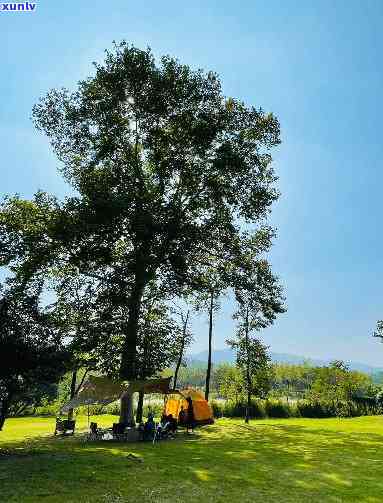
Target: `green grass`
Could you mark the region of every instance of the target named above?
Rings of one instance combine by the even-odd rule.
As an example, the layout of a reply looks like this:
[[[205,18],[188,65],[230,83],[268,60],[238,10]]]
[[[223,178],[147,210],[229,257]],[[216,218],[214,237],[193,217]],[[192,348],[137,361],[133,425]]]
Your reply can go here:
[[[249,426],[238,420],[219,420],[216,424],[199,430],[193,435],[180,434],[177,440],[155,444],[85,443],[80,436],[52,439],[54,420],[43,418],[25,418],[8,420],[0,437],[0,501],[21,503],[40,502],[89,502],[112,503],[135,502],[176,502],[191,501],[240,503],[245,502],[383,502],[383,417],[376,416],[350,419],[290,419],[253,421]],[[114,416],[97,416],[98,424],[109,425],[116,420]],[[139,463],[127,455],[132,452],[143,461]],[[80,428],[86,428],[86,418],[80,418]]]

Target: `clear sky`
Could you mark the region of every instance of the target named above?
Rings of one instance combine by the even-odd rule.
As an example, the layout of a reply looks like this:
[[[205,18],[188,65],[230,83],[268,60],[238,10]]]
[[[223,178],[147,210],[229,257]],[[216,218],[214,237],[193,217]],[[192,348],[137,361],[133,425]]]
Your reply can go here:
[[[382,183],[383,147],[381,133],[383,74],[381,63],[383,48],[383,2],[379,0],[279,0],[244,0],[236,2],[225,0],[164,1],[96,0],[39,0],[33,13],[0,12],[1,75],[0,88],[1,196],[15,192],[29,198],[39,187],[64,197],[67,189],[57,173],[57,163],[45,138],[35,131],[29,118],[33,104],[52,87],[74,87],[77,81],[92,73],[91,62],[102,59],[104,49],[111,47],[112,41],[124,39],[142,48],[149,45],[156,55],[171,54],[189,65],[219,72],[225,93],[275,113],[281,121],[283,143],[274,155],[282,197],[275,206],[271,220],[278,229],[278,236],[271,254],[273,266],[285,285],[289,311],[262,334],[272,350],[314,357],[337,358],[383,365],[383,346],[370,337],[377,319],[383,318]],[[215,347],[222,349],[233,328],[230,318],[233,305],[227,300],[216,326]],[[206,349],[206,327],[202,319],[195,322],[196,336],[195,351]]]

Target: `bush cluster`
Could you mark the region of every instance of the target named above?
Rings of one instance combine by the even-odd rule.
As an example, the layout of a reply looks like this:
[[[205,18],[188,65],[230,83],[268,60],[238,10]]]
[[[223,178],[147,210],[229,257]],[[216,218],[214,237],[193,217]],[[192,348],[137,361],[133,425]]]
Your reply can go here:
[[[38,407],[34,409],[26,409],[23,415],[26,416],[32,415],[39,416],[56,416],[60,409],[61,404],[57,402],[41,407]],[[120,414],[120,402],[114,402],[106,406],[96,405],[89,406],[89,415],[94,416],[104,414],[119,416]],[[157,402],[150,405],[145,404],[143,408],[143,416],[148,417],[149,406],[156,417],[160,417],[163,409],[163,405]],[[75,409],[75,415],[88,415],[88,408],[84,406]]]
[[[295,417],[318,418],[343,417],[356,417],[366,415],[374,415],[382,413],[382,407],[380,406],[350,401],[333,403],[321,401],[314,402],[306,400],[301,400],[293,403],[289,403],[278,400],[259,400],[252,401],[249,413],[251,418],[260,419],[268,417],[271,418],[284,418]],[[224,402],[219,402],[213,401],[211,404],[213,411],[215,417],[241,418],[245,417],[246,407],[244,403]]]
[[[382,414],[383,410],[383,402],[368,401],[364,400],[331,402],[321,401],[300,400],[288,403],[284,401],[276,399],[269,399],[265,400],[258,399],[251,401],[251,406],[249,412],[250,417],[255,419],[270,418],[284,418],[295,417],[318,418],[343,417],[353,417]],[[212,401],[211,404],[213,411],[215,417],[241,418],[245,417],[246,408],[245,404],[231,401]],[[54,402],[51,404],[33,409],[26,409],[23,414],[25,416],[33,415],[40,416],[56,416],[60,408],[60,402]],[[103,414],[119,416],[120,412],[120,405],[118,401],[105,406],[89,406],[89,413],[93,416]],[[150,405],[152,411],[157,417],[161,416],[163,407],[162,403],[155,402]],[[75,410],[75,415],[88,415],[88,407],[80,407]],[[147,418],[149,405],[144,405],[143,416]]]

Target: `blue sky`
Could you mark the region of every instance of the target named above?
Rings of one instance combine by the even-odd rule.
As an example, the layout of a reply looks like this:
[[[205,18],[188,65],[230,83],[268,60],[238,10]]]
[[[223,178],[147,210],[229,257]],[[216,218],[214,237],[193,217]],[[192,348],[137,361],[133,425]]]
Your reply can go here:
[[[129,0],[101,1],[64,1],[40,0],[34,13],[0,13],[1,74],[0,85],[1,196],[15,192],[29,198],[39,187],[64,197],[67,188],[57,173],[57,163],[45,138],[35,131],[29,118],[33,104],[52,87],[74,88],[77,81],[92,73],[91,62],[102,59],[104,49],[111,47],[112,41],[124,39],[140,47],[151,46],[155,54],[172,54],[189,65],[219,72],[225,93],[275,113],[281,121],[283,144],[274,154],[282,197],[274,208],[271,221],[279,230],[270,258],[286,289],[288,312],[263,333],[264,340],[276,351],[316,357],[337,358],[383,365],[383,346],[371,337],[376,320],[383,317],[383,239],[381,231],[382,201],[381,195],[383,146],[381,136],[383,73],[381,68],[383,5],[382,1],[272,0],[244,0],[234,3],[227,0],[161,1],[133,2]],[[222,348],[234,329],[230,317],[234,305],[226,300],[216,325],[215,348]],[[205,349],[207,325],[201,317],[194,322],[196,336],[195,351]]]

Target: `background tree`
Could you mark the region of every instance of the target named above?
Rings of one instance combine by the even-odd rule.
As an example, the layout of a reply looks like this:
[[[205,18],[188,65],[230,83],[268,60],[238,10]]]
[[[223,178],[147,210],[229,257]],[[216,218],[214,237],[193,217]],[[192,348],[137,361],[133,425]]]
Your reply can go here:
[[[244,370],[247,390],[247,403],[245,421],[249,422],[249,413],[253,391],[255,388],[252,375],[264,375],[258,379],[258,385],[262,379],[267,379],[267,368],[269,359],[266,347],[257,339],[251,339],[252,332],[261,330],[273,323],[278,314],[285,312],[283,301],[282,289],[277,278],[273,275],[269,265],[265,260],[252,260],[252,274],[243,278],[239,278],[240,282],[235,292],[238,305],[238,310],[233,316],[238,322],[236,338],[227,342],[237,351],[237,364]]]
[[[321,401],[332,404],[333,409],[337,415],[352,415],[351,410],[345,411],[342,409],[345,407],[350,409],[354,400],[359,401],[359,399],[368,398],[372,390],[372,382],[370,377],[360,372],[355,371],[351,371],[345,363],[341,361],[333,361],[330,365],[323,367],[319,367],[315,369],[315,376],[313,384],[309,393],[308,398],[316,402]]]
[[[43,386],[47,386],[57,383],[60,376],[64,374],[71,356],[66,352],[61,339],[52,327],[50,316],[41,310],[38,303],[38,292],[22,292],[13,286],[13,289],[2,290],[0,298],[0,431],[3,426],[9,410],[16,407],[25,400],[27,395],[32,395]]]
[[[229,401],[233,401],[237,404],[241,403],[244,395],[245,387],[242,373],[239,367],[228,364],[222,364],[215,367],[213,375],[213,381],[215,385],[216,391],[219,396]]]
[[[8,416],[21,416],[26,413],[35,414],[37,408],[43,406],[47,403],[51,403],[58,398],[58,384],[54,382],[45,383],[36,382],[35,384],[25,388],[25,389],[19,391],[14,397],[8,409]]]
[[[270,378],[270,370],[271,372],[270,358],[267,351],[267,347],[258,339],[250,337],[249,332],[245,327],[243,331],[239,329],[236,340],[232,340],[228,341],[229,345],[236,350],[237,354],[236,363],[237,361],[237,367],[241,370],[247,399],[246,403],[245,422],[248,423],[250,411],[252,396],[258,396],[262,399],[271,387]]]
[[[273,388],[275,393],[279,396],[284,396],[288,402],[291,397],[295,399],[300,398],[304,398],[309,393],[315,378],[315,368],[308,362],[304,362],[301,364],[294,364],[280,363],[272,365],[274,369]]]
[[[206,311],[208,315],[208,354],[205,384],[205,401],[209,399],[211,375],[212,369],[212,347],[213,335],[214,313],[219,311],[220,307],[219,298],[229,286],[225,279],[224,269],[219,270],[219,264],[210,257],[210,266],[201,268],[201,275],[199,279],[200,288],[194,295],[194,305],[197,312]]]
[[[96,287],[93,280],[89,282],[89,278],[79,275],[77,269],[66,267],[52,271],[52,277],[50,282],[51,290],[55,297],[55,302],[49,306],[56,327],[60,332],[62,337],[66,342],[67,350],[72,353],[71,378],[67,399],[72,400],[84,382],[89,371],[98,367],[94,352],[95,343],[95,332],[97,328],[97,314],[94,300],[96,295]],[[73,409],[69,409],[68,414],[68,420],[73,419]]]
[[[190,310],[185,311],[178,307],[172,309],[176,315],[180,317],[181,322],[182,326],[182,332],[179,339],[179,353],[177,357],[175,367],[173,379],[173,390],[176,390],[177,386],[179,371],[182,366],[186,367],[185,352],[190,345],[193,339],[192,335],[188,327],[190,320]]]

